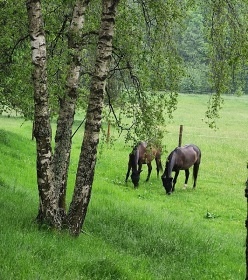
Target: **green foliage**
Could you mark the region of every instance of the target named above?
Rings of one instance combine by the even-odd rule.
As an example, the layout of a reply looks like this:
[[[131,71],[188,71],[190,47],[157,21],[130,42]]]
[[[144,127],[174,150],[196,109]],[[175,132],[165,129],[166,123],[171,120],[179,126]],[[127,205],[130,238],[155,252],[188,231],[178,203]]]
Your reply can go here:
[[[184,22],[185,30],[181,34],[179,38],[180,43],[179,46],[179,50],[184,62],[184,66],[185,72],[183,77],[180,82],[180,92],[188,92],[205,93],[210,91],[211,87],[209,81],[208,50],[209,46],[205,37],[204,30],[204,21],[203,16],[198,6],[197,6],[190,10],[185,18]]]
[[[236,91],[235,90],[235,95],[240,97],[240,96],[244,95],[244,91],[243,91],[242,87],[238,87]]]
[[[139,188],[134,190],[131,181],[124,182],[130,148],[126,147],[122,136],[111,146],[103,145],[103,150],[98,159],[90,205],[82,235],[77,240],[62,232],[52,232],[44,229],[39,231],[34,221],[38,207],[38,192],[36,188],[35,151],[35,144],[31,139],[32,123],[18,118],[1,118],[0,143],[0,174],[1,244],[0,251],[2,258],[0,264],[0,279],[87,279],[147,279],[151,280],[178,279],[221,279],[240,280],[245,278],[245,237],[246,202],[244,196],[245,182],[247,178],[247,148],[244,144],[247,138],[247,110],[248,100],[247,96],[223,96],[225,102],[218,121],[218,131],[212,130],[202,121],[209,97],[208,95],[185,95],[179,94],[178,99],[177,110],[167,127],[168,133],[164,140],[169,152],[177,146],[179,125],[184,124],[183,144],[193,142],[202,149],[202,159],[196,191],[191,189],[191,179],[187,190],[183,189],[184,173],[180,173],[175,193],[166,197],[160,178],[156,178],[154,162],[150,181],[145,183],[147,169],[144,165]],[[83,128],[73,137],[73,145],[69,178],[68,199],[69,204],[73,190],[77,163],[80,150]],[[162,158],[164,164],[168,153],[163,153]],[[76,115],[77,122],[82,119],[82,115]],[[118,132],[113,129],[111,133],[118,136]]]
[[[111,105],[111,110],[119,111],[119,115],[113,114],[121,133],[125,130],[126,141],[136,142],[140,140],[150,140],[160,143],[165,135],[165,126],[166,120],[172,117],[172,113],[176,107],[176,98],[179,85],[178,81],[182,75],[181,60],[177,48],[178,44],[177,37],[184,14],[188,7],[172,0],[173,1],[138,1],[132,4],[128,1],[121,2],[118,8],[119,12],[116,19],[116,33],[114,43],[113,68],[109,82],[108,91],[108,101]],[[164,94],[163,90],[169,93]]]
[[[32,98],[31,72],[30,71],[31,65],[26,63],[30,61],[30,57],[28,35],[26,24],[27,15],[26,14],[24,1],[19,1],[15,3],[11,1],[1,1],[1,16],[0,23],[2,27],[0,31],[0,51],[1,55],[0,62],[0,77],[2,90],[0,92],[0,103],[1,111],[4,111],[10,108],[23,113],[25,117],[29,118],[33,111]]]
[[[126,91],[124,95],[122,95],[122,99],[118,99],[118,107],[123,108],[115,110],[112,106],[109,110],[104,110],[104,120],[108,120],[111,124],[117,128],[119,135],[122,134],[126,143],[130,142],[131,146],[140,141],[147,141],[152,142],[158,146],[162,146],[162,141],[166,134],[166,122],[172,118],[172,113],[176,110],[177,100],[177,93],[159,91],[147,92],[140,92],[137,99],[137,91]],[[135,102],[138,99],[138,103]]]
[[[222,101],[221,94],[234,93],[236,92],[238,88],[244,88],[246,79],[246,74],[240,74],[246,70],[246,63],[247,59],[246,50],[247,34],[246,30],[247,20],[247,4],[243,1],[233,1],[231,2],[223,0],[218,1],[211,1],[210,3],[202,2],[201,5],[201,10],[204,17],[205,29],[209,46],[209,52],[211,75],[211,82],[215,94],[209,104],[209,108],[206,115],[209,119],[210,126],[215,126],[216,119],[218,119]]]
[[[121,110],[122,116],[118,118],[116,125],[122,128],[126,126],[125,122],[121,124],[122,119],[130,118],[128,123],[135,124],[129,132],[127,139],[152,138],[160,138],[161,130],[149,131],[150,127],[156,127],[164,126],[167,119],[171,117],[176,105],[176,94],[179,90],[194,92],[209,92],[216,93],[209,103],[209,109],[205,116],[209,119],[210,126],[214,127],[221,107],[221,93],[245,93],[248,87],[247,77],[247,3],[240,1],[194,1],[163,0],[155,1],[121,1],[118,8],[114,41],[113,60],[108,83],[108,95],[105,100],[117,111]],[[33,92],[31,75],[32,71],[25,5],[25,1],[19,1],[17,5],[12,1],[1,1],[1,13],[0,50],[2,55],[0,59],[0,77],[1,81],[0,94],[1,111],[10,108],[22,113],[26,119],[32,119],[33,113]],[[68,47],[68,27],[70,23],[74,1],[70,0],[60,2],[54,1],[42,1],[46,35],[48,68],[49,101],[51,116],[57,116],[60,97],[64,95],[66,87],[66,79],[71,56]],[[80,97],[77,105],[79,109],[85,109],[87,105],[91,75],[94,64],[101,9],[98,0],[91,1],[87,9],[82,39],[78,38],[82,46],[82,69],[79,93]],[[161,104],[160,108],[167,112],[167,117],[160,113],[157,102]],[[158,92],[163,91],[169,92],[165,97],[159,96]],[[112,121],[116,120],[116,116],[112,115]],[[163,115],[164,119],[158,115]]]
[[[216,128],[216,118],[219,118],[219,112],[222,107],[221,106],[223,103],[223,98],[219,95],[221,94],[216,94],[212,95],[208,102],[208,108],[205,115],[206,115],[207,122],[211,128]]]
[[[177,5],[177,1],[137,1],[137,5],[133,4],[129,7],[128,0],[127,3],[120,4],[119,11],[116,21],[116,26],[115,47],[114,52],[119,58],[118,62],[120,66],[119,69],[130,67],[132,71],[132,75],[138,78],[141,86],[143,90],[168,90],[175,91],[178,87],[177,79],[181,76],[180,63],[180,58],[177,51],[177,43],[176,38],[179,31],[179,25],[182,20],[183,15],[187,7],[183,5]]]

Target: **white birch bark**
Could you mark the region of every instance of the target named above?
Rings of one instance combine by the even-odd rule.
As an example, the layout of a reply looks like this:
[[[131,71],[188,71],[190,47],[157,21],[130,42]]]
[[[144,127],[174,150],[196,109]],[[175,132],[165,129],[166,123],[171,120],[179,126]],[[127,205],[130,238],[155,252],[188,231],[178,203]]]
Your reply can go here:
[[[116,10],[119,0],[102,0],[102,10],[101,23],[98,42],[94,74],[92,78],[89,101],[87,111],[84,137],[83,141],[77,173],[76,182],[73,198],[69,208],[68,219],[68,224],[71,234],[76,236],[80,234],[87,211],[88,205],[90,201],[92,186],[96,163],[97,149],[101,124],[103,103],[106,80],[109,72],[112,52],[112,42],[114,30]]]
[[[84,26],[85,13],[89,0],[78,0],[74,7],[73,14],[68,33],[68,47],[70,55],[69,71],[67,76],[66,91],[64,96],[60,101],[60,108],[55,139],[54,165],[55,179],[56,192],[59,198],[59,204],[60,212],[64,218],[65,217],[66,211],[66,203],[65,203],[68,172],[70,158],[72,127],[74,118],[76,102],[78,98],[77,88],[78,88],[80,78],[81,56],[82,44],[81,39],[83,24]]]
[[[34,137],[36,138],[37,166],[37,180],[39,196],[39,210],[37,219],[41,224],[46,223],[50,226],[56,227],[60,227],[61,223],[60,218],[58,215],[57,206],[57,200],[54,185],[54,180],[53,171],[51,167],[52,156],[51,137],[51,130],[49,118],[48,96],[47,85],[47,68],[46,47],[46,43],[40,1],[34,0],[29,0],[26,2],[29,24],[29,32],[31,41],[32,61],[34,67],[32,76],[34,85],[34,103],[35,107],[34,116]]]

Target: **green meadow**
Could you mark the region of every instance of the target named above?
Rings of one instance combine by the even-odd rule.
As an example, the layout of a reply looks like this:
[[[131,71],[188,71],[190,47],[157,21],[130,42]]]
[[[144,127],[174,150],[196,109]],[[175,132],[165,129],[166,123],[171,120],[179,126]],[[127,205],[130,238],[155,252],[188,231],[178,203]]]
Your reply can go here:
[[[82,235],[74,239],[65,232],[50,231],[38,228],[34,221],[38,210],[38,195],[36,183],[36,166],[35,141],[31,140],[32,123],[21,118],[4,116],[0,118],[0,279],[4,280],[17,279],[39,279],[44,280],[69,279],[92,280],[96,279],[161,280],[223,279],[234,280],[245,279],[246,264],[245,260],[246,234],[245,222],[247,214],[247,204],[244,192],[247,175],[246,164],[248,160],[247,130],[248,126],[248,96],[224,96],[224,102],[215,131],[206,125],[204,118],[209,96],[205,95],[182,95],[178,97],[178,107],[164,131],[164,144],[166,148],[162,156],[163,166],[169,152],[178,145],[179,126],[183,125],[182,144],[194,143],[199,146],[202,152],[202,157],[196,189],[192,190],[192,180],[190,176],[187,190],[183,189],[184,171],[180,172],[175,191],[171,196],[166,195],[160,178],[156,177],[154,161],[150,181],[146,183],[147,168],[144,164],[139,189],[134,189],[130,179],[125,183],[128,158],[131,147],[125,144],[123,136],[117,137],[111,145],[101,142],[99,146],[99,152],[91,199]],[[84,128],[80,128],[74,137],[68,188],[68,204],[70,203]],[[76,115],[75,130],[84,116]],[[111,135],[118,135],[111,127]]]

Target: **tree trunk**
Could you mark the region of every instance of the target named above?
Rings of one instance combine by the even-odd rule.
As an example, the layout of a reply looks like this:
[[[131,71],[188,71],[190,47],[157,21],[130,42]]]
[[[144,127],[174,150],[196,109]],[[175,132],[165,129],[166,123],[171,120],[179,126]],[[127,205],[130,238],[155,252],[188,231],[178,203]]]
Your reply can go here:
[[[74,7],[73,14],[68,33],[68,47],[70,55],[69,71],[68,71],[66,87],[66,92],[64,96],[60,101],[60,108],[55,139],[55,146],[54,159],[53,163],[55,176],[55,185],[59,200],[59,207],[62,217],[65,217],[66,213],[66,190],[71,148],[72,125],[74,120],[75,108],[78,97],[77,89],[79,84],[80,77],[81,55],[82,45],[81,41],[82,29],[84,23],[85,13],[89,0],[78,0]]]
[[[42,223],[46,223],[50,226],[60,227],[61,223],[60,217],[57,210],[57,199],[54,184],[54,180],[53,171],[51,167],[52,156],[51,137],[51,130],[49,118],[47,82],[47,70],[46,66],[47,62],[46,53],[46,47],[45,34],[43,26],[43,21],[40,1],[34,0],[29,0],[26,2],[29,22],[29,32],[31,40],[32,58],[32,62],[34,66],[33,72],[34,94],[34,102],[35,106],[34,117],[34,136],[36,139],[37,165],[37,180],[39,195],[39,210],[37,218],[38,222]]]
[[[89,101],[87,111],[85,129],[77,173],[76,182],[73,198],[70,206],[67,220],[70,231],[71,234],[76,236],[80,234],[85,218],[90,200],[93,180],[94,176],[99,138],[101,124],[103,103],[106,80],[108,75],[111,60],[112,50],[112,42],[114,30],[115,18],[116,10],[119,0],[102,0],[102,6],[101,25],[99,34],[96,59],[95,66],[95,70],[92,78]]]

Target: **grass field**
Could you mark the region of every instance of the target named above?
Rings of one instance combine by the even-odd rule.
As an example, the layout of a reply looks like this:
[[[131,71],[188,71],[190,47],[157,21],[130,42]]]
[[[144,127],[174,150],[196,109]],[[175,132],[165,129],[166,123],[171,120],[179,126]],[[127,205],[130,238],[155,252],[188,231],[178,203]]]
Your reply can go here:
[[[0,209],[1,213],[0,230],[0,280],[19,279],[91,279],[126,279],[130,280],[195,279],[245,279],[246,200],[244,196],[244,186],[247,176],[246,163],[248,159],[247,131],[248,123],[248,96],[236,97],[227,95],[217,123],[218,129],[213,131],[204,123],[204,114],[207,108],[208,95],[179,95],[179,104],[173,120],[166,126],[164,141],[167,150],[162,157],[164,165],[167,154],[178,145],[179,126],[183,124],[183,144],[194,143],[202,149],[202,158],[196,190],[192,190],[190,177],[188,190],[183,189],[184,172],[180,173],[175,192],[170,196],[166,196],[160,178],[156,179],[155,164],[149,183],[144,183],[148,170],[144,165],[139,188],[134,190],[130,180],[126,185],[124,182],[130,148],[125,145],[122,137],[118,138],[113,145],[101,144],[94,181],[92,196],[84,227],[84,234],[75,239],[62,232],[51,232],[44,230],[39,230],[34,222],[38,207],[38,196],[36,182],[35,159],[35,142],[31,140],[31,123],[18,118],[0,117]],[[68,194],[68,205],[71,198],[82,136],[82,127],[73,139],[73,145]]]

